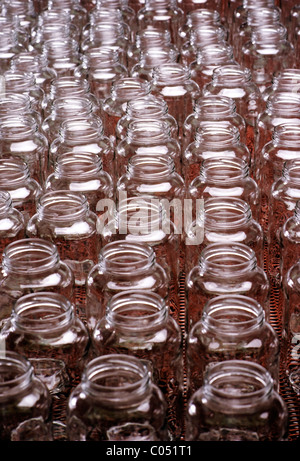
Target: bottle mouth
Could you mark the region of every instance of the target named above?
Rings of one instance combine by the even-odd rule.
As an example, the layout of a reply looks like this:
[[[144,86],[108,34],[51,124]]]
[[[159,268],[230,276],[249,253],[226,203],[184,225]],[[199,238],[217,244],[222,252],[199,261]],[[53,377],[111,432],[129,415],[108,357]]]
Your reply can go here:
[[[208,65],[214,65],[215,68],[221,64],[224,64],[234,60],[233,51],[232,47],[229,45],[220,44],[216,44],[212,45],[208,44],[200,48],[196,53],[196,59],[198,64],[203,64],[203,66]]]
[[[270,393],[273,388],[273,381],[269,373],[264,367],[257,363],[244,360],[229,360],[222,362],[212,364],[205,375],[204,379],[204,383],[208,385],[207,392],[214,397],[213,402],[209,399],[213,406],[219,405],[223,401],[222,413],[232,413],[251,405],[258,406],[264,397]]]
[[[25,274],[32,274],[46,271],[56,266],[59,261],[59,254],[56,246],[50,242],[42,239],[29,238],[18,240],[7,245],[4,250],[2,263],[3,267],[6,272]]]
[[[225,96],[212,95],[208,95],[200,98],[195,101],[194,109],[197,113],[207,117],[211,116],[213,117],[218,116],[222,117],[234,114],[236,110],[236,104],[234,100],[230,98]]]
[[[208,230],[212,231],[215,229],[222,230],[234,229],[247,224],[252,217],[250,205],[248,203],[241,199],[227,197],[225,198],[210,198],[206,200],[205,199],[203,212],[205,225]]]
[[[213,158],[209,159],[205,159],[202,164],[201,168],[200,175],[206,181],[211,180],[219,184],[224,185],[224,181],[228,181],[231,183],[246,177],[249,173],[249,168],[247,163],[242,159],[236,158],[230,159],[226,159]]]
[[[228,277],[239,276],[243,273],[252,270],[256,267],[257,263],[255,252],[251,248],[244,244],[232,243],[214,243],[206,246],[200,255],[199,265],[205,272],[205,270],[216,275],[221,275]]]
[[[258,44],[261,47],[271,47],[269,46],[275,47],[277,41],[285,40],[287,35],[287,31],[286,27],[280,24],[272,24],[268,25],[263,25],[257,28],[254,28],[251,34],[251,38],[254,44]]]
[[[93,112],[93,105],[91,101],[88,97],[80,96],[71,96],[65,97],[58,98],[53,101],[53,109],[57,116],[62,118],[66,117],[70,117],[83,118],[89,115]]]
[[[153,95],[149,95],[141,98],[134,99],[128,102],[127,107],[127,115],[136,119],[143,118],[150,119],[154,119],[159,116],[166,115],[168,111],[168,107],[166,102],[163,98],[154,96]]]
[[[88,153],[82,152],[75,153],[73,152],[66,152],[58,155],[55,159],[55,175],[61,176],[72,179],[78,181],[85,180],[89,178],[93,178],[97,173],[102,172],[102,162],[100,157],[96,154],[87,152]]]
[[[214,84],[223,83],[230,87],[235,87],[238,85],[246,84],[250,81],[252,77],[251,72],[248,68],[243,68],[238,65],[225,65],[216,68],[213,72],[212,83]]]
[[[152,144],[170,139],[171,137],[170,129],[170,125],[166,121],[162,120],[154,119],[148,119],[146,120],[140,119],[138,120],[134,120],[129,123],[127,130],[127,134],[128,140],[134,142],[139,145],[141,145],[145,142],[149,142]]]
[[[103,406],[118,404],[118,409],[132,405],[132,403],[144,398],[146,392],[150,381],[150,375],[149,370],[145,363],[135,357],[121,354],[111,354],[98,357],[90,361],[87,365],[83,375],[84,386],[89,393],[97,395],[101,395],[101,402]]]
[[[67,226],[79,221],[85,216],[88,211],[89,207],[87,199],[84,195],[78,192],[73,192],[65,190],[59,190],[57,191],[52,191],[44,194],[38,199],[37,208],[37,212],[40,218],[40,219],[55,225],[55,223],[64,224]]]
[[[159,325],[167,319],[167,307],[163,299],[158,294],[150,292],[145,293],[133,291],[127,291],[113,296],[108,304],[106,316],[108,323],[119,330],[138,336],[138,335],[146,333]]]
[[[67,95],[71,96],[85,96],[89,94],[90,88],[88,81],[74,76],[58,76],[52,80],[50,88],[50,98],[55,99],[62,97],[66,97]]]
[[[3,217],[3,216],[9,219],[7,215],[6,217],[6,213],[12,208],[12,199],[10,193],[6,191],[0,190],[0,216]]]
[[[133,99],[144,96],[148,95],[151,91],[151,87],[150,82],[142,79],[131,77],[120,77],[112,86],[111,90],[111,94],[112,98],[121,102],[128,102]]]
[[[179,63],[173,62],[168,63],[162,64],[153,68],[152,78],[154,85],[162,85],[166,84],[171,85],[183,84],[191,77],[191,73],[189,69]]]
[[[268,113],[269,112],[281,116],[283,115],[293,117],[299,120],[300,100],[300,93],[296,93],[288,91],[284,92],[277,92],[269,96],[266,109]]]
[[[33,368],[29,360],[28,360],[23,356],[17,353],[10,351],[0,351],[0,372],[1,376],[0,389],[0,401],[6,400],[18,393],[27,386],[30,381],[33,374]]]
[[[206,123],[197,127],[195,137],[195,143],[203,143],[208,146],[213,146],[216,148],[223,150],[223,147],[232,145],[238,143],[240,140],[240,133],[238,128],[228,123],[222,123],[211,121],[208,123]]]
[[[69,119],[62,121],[60,130],[59,134],[63,137],[61,138],[72,141],[88,142],[92,142],[98,139],[103,136],[104,129],[103,124],[101,119],[97,117],[87,118],[83,118],[77,117],[74,119]]]
[[[288,122],[290,123],[275,126],[273,130],[273,140],[277,143],[289,146],[291,148],[299,147],[300,141],[300,118],[298,123]]]
[[[149,271],[153,266],[156,260],[154,251],[148,244],[137,244],[124,241],[115,241],[104,246],[100,252],[99,261],[100,266],[104,266],[106,271],[121,276],[131,276],[135,274],[143,273]]]
[[[170,179],[170,176],[175,170],[174,160],[169,156],[159,156],[143,155],[135,154],[129,159],[127,169],[129,174],[133,177],[140,177],[143,181],[148,182],[159,182],[164,179]]]
[[[291,160],[287,161],[284,163],[282,175],[285,180],[292,184],[296,184],[298,187],[300,183],[300,159],[295,159],[297,160]]]
[[[29,169],[27,164],[20,159],[15,157],[10,158],[0,158],[0,187],[6,189],[12,190],[20,185],[24,184],[30,175]]]
[[[0,120],[0,129],[5,139],[10,140],[25,140],[37,131],[37,125],[35,119],[30,115],[24,115],[18,114],[16,115],[10,115],[2,116]]]
[[[235,336],[242,335],[256,328],[256,327],[264,322],[265,316],[263,308],[255,299],[242,295],[232,295],[228,296],[222,295],[209,300],[205,305],[201,321],[205,329],[209,331],[211,330],[222,335]]]
[[[73,307],[70,301],[61,294],[50,292],[40,292],[38,293],[33,293],[20,297],[16,302],[13,308],[12,315],[12,323],[16,325],[20,330],[33,334],[39,334],[50,335],[62,329],[67,326],[74,316]]]

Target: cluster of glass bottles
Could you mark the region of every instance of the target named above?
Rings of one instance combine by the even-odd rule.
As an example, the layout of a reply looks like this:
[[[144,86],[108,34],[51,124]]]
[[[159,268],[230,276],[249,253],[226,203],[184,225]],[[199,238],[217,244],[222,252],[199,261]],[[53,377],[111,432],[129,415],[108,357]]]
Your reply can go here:
[[[1,252],[0,373],[1,440],[146,440],[155,441],[288,440],[288,408],[281,394],[281,374],[289,386],[299,372],[300,264],[299,246],[300,212],[300,84],[299,57],[300,3],[291,1],[260,0],[226,1],[167,0],[1,0],[0,7],[0,248]],[[277,300],[275,315],[270,304],[275,295]]]

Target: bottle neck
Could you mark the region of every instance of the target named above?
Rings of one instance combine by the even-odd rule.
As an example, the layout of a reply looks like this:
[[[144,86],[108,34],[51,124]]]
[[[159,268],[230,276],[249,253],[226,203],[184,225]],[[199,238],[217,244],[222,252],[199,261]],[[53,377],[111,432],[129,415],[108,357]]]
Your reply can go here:
[[[12,201],[10,193],[6,191],[2,190],[0,190],[0,218],[4,218],[9,216],[8,215],[12,210],[13,206],[12,205]]]
[[[226,198],[211,198],[206,200],[204,206],[204,218],[207,231],[226,231],[230,229],[236,229],[248,225],[252,218],[251,210],[249,204],[243,200],[224,197]]]
[[[37,274],[51,270],[56,267],[59,262],[59,255],[56,246],[50,242],[42,239],[24,239],[13,242],[6,246],[3,253],[2,266],[5,273],[12,273],[24,275],[32,275]]]
[[[226,126],[222,124],[212,122],[208,124],[198,127],[195,136],[195,140],[196,144],[200,144],[214,148],[214,147],[219,149],[237,145],[240,141],[240,135],[239,131],[236,127],[232,126]]]
[[[83,118],[79,116],[74,119],[67,119],[62,121],[61,125],[59,129],[59,136],[62,142],[73,145],[75,144],[85,145],[99,142],[103,137],[104,130],[102,121],[99,117],[95,117]]]
[[[278,24],[276,25],[266,25],[253,29],[251,36],[251,40],[253,44],[261,50],[268,48],[273,55],[274,53],[274,49],[281,43],[286,40],[287,30],[283,25]]]
[[[205,159],[202,164],[200,172],[200,176],[202,181],[212,183],[223,186],[225,184],[224,181],[229,184],[233,184],[238,182],[248,177],[249,175],[249,167],[247,163],[242,159],[235,158],[233,159],[214,159]]]
[[[73,192],[67,191],[57,191],[45,193],[39,198],[37,206],[37,212],[39,219],[56,226],[57,232],[58,233],[57,226],[69,226],[85,218],[88,212],[89,208],[87,200],[83,194]]]
[[[61,98],[72,97],[87,97],[90,91],[90,87],[88,81],[74,76],[59,76],[54,79],[51,83],[50,89],[49,100],[53,100]]]
[[[128,127],[127,132],[127,139],[128,143],[140,145],[146,144],[147,145],[153,145],[159,143],[165,143],[169,141],[171,137],[170,128],[168,124],[162,120],[137,120],[131,122]]]
[[[214,70],[212,78],[212,84],[217,86],[221,86],[225,85],[225,86],[233,88],[242,87],[246,85],[251,81],[252,76],[250,70],[246,68],[242,68],[238,65],[226,65],[217,68]]]
[[[156,97],[150,95],[145,97],[136,99],[128,102],[126,112],[127,117],[131,120],[138,120],[144,118],[149,120],[159,118],[166,116],[168,112],[168,108],[167,104],[164,99]]]
[[[73,307],[70,301],[62,295],[50,292],[42,292],[26,295],[25,295],[18,299],[13,308],[11,319],[12,326],[25,333],[28,334],[44,338],[49,336],[60,335],[68,329],[74,318],[74,312]]]
[[[26,163],[17,158],[11,158],[7,159],[3,158],[0,158],[0,188],[3,190],[12,190],[23,186],[27,184],[30,179],[30,173],[28,167]]]
[[[132,179],[139,180],[143,182],[151,182],[160,184],[165,181],[169,181],[171,177],[175,171],[175,166],[174,162],[172,158],[168,156],[152,156],[134,155],[129,159],[127,169],[128,174]]]
[[[201,322],[205,331],[210,332],[218,336],[222,335],[236,340],[237,337],[245,335],[262,326],[265,320],[265,315],[262,306],[254,299],[241,295],[228,297],[222,295],[208,301],[204,308]]]
[[[178,63],[165,63],[167,64],[162,64],[158,66],[153,69],[152,78],[152,83],[159,86],[170,85],[184,85],[190,78],[191,74],[189,70],[182,65]]]
[[[208,45],[203,47],[198,51],[196,53],[196,61],[198,65],[204,68],[207,66],[219,67],[219,66],[227,64],[234,61],[232,46],[227,45],[217,44],[213,46]]]
[[[285,182],[287,182],[292,185],[295,185],[298,190],[300,183],[300,160],[292,160],[285,162],[285,163],[283,167],[282,176]]]
[[[243,274],[256,269],[257,265],[256,257],[254,251],[249,247],[243,244],[235,244],[231,243],[227,244],[218,243],[207,245],[202,252],[200,257],[199,264],[201,271],[210,274],[224,278],[234,278],[242,276]]]
[[[116,241],[106,245],[102,249],[99,256],[99,266],[102,271],[117,276],[130,278],[131,277],[151,271],[156,261],[154,250],[148,245],[130,243],[123,241]]]
[[[58,177],[76,181],[83,181],[94,178],[99,175],[103,171],[102,166],[102,162],[100,158],[97,154],[87,153],[78,153],[68,152],[61,154],[55,159],[54,173]]]
[[[59,98],[54,100],[52,105],[52,109],[51,118],[61,120],[63,121],[69,118],[80,118],[82,119],[86,117],[89,118],[93,113],[93,105],[91,101],[86,97],[67,97],[63,98]]]
[[[88,394],[101,401],[102,406],[111,408],[116,406],[118,410],[128,408],[138,403],[148,397],[151,391],[150,373],[145,364],[137,358],[128,356],[111,354],[95,358],[88,363],[83,374],[82,381],[84,389]]]
[[[19,354],[9,351],[2,351],[0,354],[0,371],[1,375],[0,392],[0,401],[6,401],[16,395],[20,395],[22,391],[28,387],[32,381],[33,377],[33,368],[30,362],[26,358]]]
[[[151,88],[150,83],[144,80],[136,78],[129,77],[121,78],[112,85],[111,92],[111,96],[113,100],[118,100],[121,104],[126,103],[134,99],[141,97],[147,96],[151,92]]]
[[[296,148],[300,149],[300,124],[296,124],[290,123],[292,124],[286,124],[275,126],[273,132],[273,141],[274,145],[279,146],[283,146],[287,148],[295,149]]]
[[[274,94],[269,97],[267,102],[266,111],[270,116],[277,117],[288,117],[295,118],[299,119],[300,101],[300,94],[296,93],[286,92],[280,92]]]
[[[29,115],[28,116],[16,115],[7,115],[2,117],[0,121],[1,133],[4,139],[11,142],[15,141],[19,141],[32,140],[35,136],[38,129],[37,123],[34,118]]]
[[[298,93],[300,86],[300,69],[285,69],[280,72],[274,74],[272,85],[272,92],[289,92]]]
[[[107,307],[106,320],[111,327],[125,336],[129,335],[132,336],[143,337],[154,332],[163,326],[167,318],[168,313],[166,304],[160,296],[155,293],[142,293],[129,291],[129,292],[119,294],[112,297]]]
[[[205,96],[200,98],[195,102],[194,109],[195,114],[199,117],[203,117],[204,119],[219,120],[225,119],[232,116],[236,115],[236,106],[235,102],[231,98],[216,96],[210,95],[212,96]]]

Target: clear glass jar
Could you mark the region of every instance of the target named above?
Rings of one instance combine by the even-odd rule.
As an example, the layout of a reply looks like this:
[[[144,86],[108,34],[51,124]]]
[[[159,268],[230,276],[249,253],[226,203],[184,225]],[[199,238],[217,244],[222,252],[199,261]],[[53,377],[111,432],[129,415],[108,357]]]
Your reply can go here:
[[[166,121],[159,120],[138,120],[130,123],[128,127],[126,137],[118,142],[115,151],[115,175],[116,179],[120,178],[123,174],[126,174],[129,159],[135,155],[152,156],[170,156],[174,162],[176,171],[180,174],[181,172],[181,147],[178,139],[172,137],[170,128]]]
[[[264,270],[257,265],[257,260],[254,251],[246,245],[241,243],[227,242],[229,243],[213,243],[206,246],[202,252],[197,266],[194,267],[187,276],[186,281],[186,294],[188,302],[188,330],[201,318],[203,311],[203,307],[208,300],[219,295],[245,295],[258,301],[262,306],[265,312],[266,321],[269,321],[269,291],[270,287],[268,278]]]
[[[179,325],[180,320],[184,313],[181,309],[179,295],[179,280],[180,274],[183,269],[183,252],[180,233],[176,226],[176,212],[162,202],[153,196],[141,195],[137,197],[127,197],[120,193],[119,202],[114,215],[108,222],[101,222],[101,238],[101,246],[103,247],[112,242],[123,240],[130,244],[146,244],[154,251],[156,262],[164,271],[167,277],[169,286],[168,289],[169,294],[168,301],[170,308],[170,313]],[[176,254],[176,259],[172,256]]]
[[[37,84],[35,76],[32,72],[28,73],[23,71],[14,71],[10,69],[3,74],[5,87],[5,93],[12,93],[26,95],[30,98],[31,109],[40,114],[42,114],[44,109],[45,93],[41,87]]]
[[[179,8],[177,0],[145,0],[145,6],[138,11],[137,16],[137,25],[138,29],[145,29],[152,26],[158,29],[168,30],[170,34],[171,40],[174,44],[179,45],[178,40],[178,31],[183,24],[184,20],[184,14],[181,8]]]
[[[268,254],[268,272],[270,280],[273,286],[277,288],[281,286],[280,267],[281,253],[282,249],[281,238],[282,227],[288,219],[294,215],[297,202],[300,200],[300,159],[285,162],[284,165],[281,177],[275,181],[272,187],[269,205],[268,225],[267,238],[269,251]]]
[[[179,129],[179,138],[182,138],[182,129],[184,121],[188,115],[192,112],[194,101],[200,97],[200,90],[196,82],[191,79],[191,74],[189,70],[179,63],[167,63],[155,67],[153,71],[151,83],[151,93],[156,96],[160,96],[164,98],[169,108],[169,112],[177,121]]]
[[[114,174],[113,161],[114,163],[114,150],[111,141],[105,133],[102,121],[98,116],[91,116],[87,118],[81,116],[73,119],[67,116],[61,122],[58,127],[57,137],[52,142],[49,147],[49,161],[48,172],[53,172],[57,160],[59,156],[68,152],[73,154],[84,153],[89,154],[89,153],[97,155],[102,162],[103,170],[113,178]]]
[[[273,327],[266,321],[263,308],[256,300],[243,295],[231,296],[221,295],[207,302],[203,310],[202,318],[192,327],[187,339],[187,367],[188,395],[190,396],[202,386],[205,373],[213,363],[229,360],[243,360],[252,361],[261,365],[267,369],[273,378],[275,388],[279,392],[279,357],[280,345],[279,338]]]
[[[112,178],[103,170],[101,158],[97,154],[90,152],[85,152],[83,148],[83,152],[67,152],[57,155],[55,163],[54,172],[47,177],[44,188],[46,192],[64,190],[72,192],[80,192],[87,198],[90,210],[100,216],[101,210],[97,210],[99,201],[109,199],[113,199],[114,195],[114,186]]]
[[[31,177],[37,181],[42,186],[44,182],[48,155],[48,142],[34,118],[30,116],[20,116],[9,115],[0,117],[1,144],[2,156],[19,158],[27,164]]]
[[[153,71],[155,67],[166,64],[171,63],[177,63],[179,53],[168,47],[162,48],[153,47],[149,47],[146,49],[141,51],[140,60],[131,68],[130,73],[131,77],[141,78],[151,82],[152,79]]]
[[[109,440],[109,434],[125,428],[124,424],[130,423],[135,425],[144,424],[149,425],[154,428],[156,439],[161,440],[168,440],[166,422],[166,403],[162,393],[152,380],[148,366],[141,360],[135,357],[121,354],[110,354],[93,359],[87,364],[82,376],[81,382],[72,392],[69,401],[67,420],[67,433],[69,441],[98,441]],[[133,435],[132,440],[137,440]]]
[[[237,64],[234,58],[233,49],[229,44],[219,44],[209,45],[201,47],[196,53],[196,59],[190,63],[189,68],[191,72],[191,79],[197,83],[202,92],[204,86],[210,83],[212,78],[214,69],[226,65]]]
[[[121,291],[132,289],[145,290],[158,293],[162,297],[167,299],[169,288],[169,281],[165,270],[157,263],[154,249],[145,243],[135,243],[119,240],[106,245],[100,250],[98,262],[90,272],[87,278],[87,300],[86,307],[87,324],[90,330],[94,328],[97,322],[104,316],[107,303],[111,297]]]
[[[52,39],[65,41],[66,40],[71,39],[78,43],[78,37],[79,33],[69,19],[68,14],[66,14],[67,19],[64,23],[63,16],[60,21],[52,22],[54,21],[42,21],[41,24],[37,24],[35,28],[32,30],[31,37],[31,48],[38,52],[40,55],[44,55],[44,43]]]
[[[122,6],[119,8],[110,1],[109,4],[98,6],[97,3],[89,14],[89,18],[87,23],[82,30],[81,37],[81,43],[93,36],[94,30],[100,24],[118,24],[122,26],[122,34],[124,35],[124,39],[128,44],[131,40],[131,36],[134,37],[135,24],[132,24],[132,18],[128,18],[128,16],[122,10]],[[108,45],[112,45],[112,48],[118,49],[122,48],[122,44],[120,44],[120,47],[114,47],[114,43],[113,40],[110,44],[108,41]],[[101,39],[101,42],[99,43],[100,47],[105,46]],[[120,59],[123,61],[123,58]]]
[[[264,267],[264,238],[261,226],[253,219],[250,206],[248,203],[243,200],[234,197],[215,197],[205,199],[203,203],[203,212],[198,215],[187,230],[189,245],[186,246],[186,273],[189,273],[198,263],[201,254],[203,250],[207,245],[215,243],[225,243],[232,242],[245,244],[252,249],[255,253],[258,265],[262,268]],[[203,239],[201,243],[198,240],[200,229],[203,229]],[[200,228],[197,233],[198,226]]]
[[[202,162],[207,159],[220,158],[228,160],[241,159],[250,167],[251,162],[250,153],[246,145],[241,142],[238,128],[228,123],[213,121],[197,128],[194,140],[187,147],[183,153],[182,160],[183,165],[182,168],[187,188],[191,184],[193,180],[199,176]]]
[[[0,158],[0,190],[9,193],[11,198],[13,207],[22,213],[25,223],[25,225],[36,210],[36,201],[42,194],[42,188],[39,183],[30,176],[30,174],[27,163],[18,158],[12,157],[5,158]]]
[[[103,101],[110,96],[112,84],[119,78],[128,76],[128,70],[120,61],[119,52],[112,47],[99,46],[86,50],[82,58],[82,63],[75,72],[75,75],[79,75],[86,78],[90,85],[91,91],[99,101]]]
[[[209,158],[202,161],[199,176],[194,179],[189,186],[187,192],[187,197],[194,199],[206,199],[222,197],[230,197],[243,200],[249,204],[253,218],[260,223],[260,216],[261,194],[258,185],[250,175],[249,171],[249,167],[245,160],[237,158],[230,159],[218,158]]]
[[[122,354],[131,355],[149,363],[152,371],[153,380],[163,393],[167,404],[168,426],[171,440],[180,440],[183,429],[182,399],[183,395],[183,374],[182,335],[179,327],[169,314],[168,307],[160,296],[154,293],[144,293],[136,291],[126,291],[112,297],[108,305],[105,317],[97,323],[92,335],[92,344],[97,356],[112,354]]]
[[[110,137],[115,146],[116,140],[116,125],[120,118],[126,113],[127,103],[132,100],[149,95],[151,92],[150,82],[144,80],[131,77],[122,77],[113,83],[110,96],[102,102],[103,117],[102,118],[106,135]]]
[[[45,57],[47,61],[49,67],[54,69],[58,76],[65,75],[65,76],[74,75],[74,71],[81,61],[80,58],[80,53],[78,41],[68,36],[65,38],[53,38],[46,40],[43,44],[43,48],[42,53]]]
[[[53,364],[53,360],[57,362],[62,361],[65,365],[66,379],[62,379],[53,386],[41,376],[41,380],[46,384],[50,393],[69,392],[69,384],[72,388],[77,384],[83,370],[85,358],[89,343],[89,336],[84,324],[75,313],[75,308],[71,302],[61,294],[50,292],[39,292],[22,296],[16,301],[10,318],[2,332],[6,350],[21,354],[31,361],[37,375],[40,376],[40,362],[47,369]]]
[[[44,239],[56,245],[58,249],[60,257],[70,268],[75,278],[76,285],[84,285],[89,271],[96,264],[99,251],[100,251],[100,241],[97,232],[97,215],[90,211],[87,199],[82,193],[64,190],[44,193],[39,199],[37,205],[37,212],[29,221],[26,229],[27,237],[34,238]]]
[[[0,259],[2,259],[2,254],[5,247],[10,243],[16,240],[25,238],[25,220],[23,215],[20,211],[13,207],[11,196],[9,192],[0,190]]]
[[[162,120],[169,125],[171,136],[176,139],[178,135],[178,126],[177,122],[173,116],[169,114],[167,102],[163,98],[154,96],[150,94],[147,96],[135,99],[128,102],[125,114],[119,120],[116,127],[116,132],[117,142],[126,137],[128,128],[131,122],[143,119],[146,120]]]
[[[186,1],[181,4],[181,8],[185,10],[185,19],[184,23],[179,30],[179,34],[181,39],[181,43],[185,43],[190,37],[191,31],[195,29],[202,24],[216,26],[221,25],[220,9],[215,7],[215,5],[205,5],[205,0],[196,1],[196,3],[202,4],[196,6],[194,2],[190,2]],[[194,3],[193,5],[187,6],[186,3]],[[215,2],[213,0],[211,3]],[[207,1],[210,2],[210,0]]]
[[[1,425],[1,441],[11,441],[13,432],[21,423],[33,418],[39,418],[48,423],[50,416],[51,397],[46,387],[35,375],[32,364],[23,356],[10,351],[0,353],[0,359],[1,381],[0,389]]]
[[[300,232],[300,200],[296,203],[293,216],[287,219],[283,225],[280,236],[281,250],[280,272],[282,281],[286,279],[287,273],[292,266],[298,262],[299,256]]]
[[[291,68],[294,64],[294,49],[292,45],[287,39],[287,31],[284,25],[278,24],[262,26],[254,29],[251,34],[251,40],[243,46],[240,64],[251,70],[252,78],[262,93],[271,83],[274,73],[286,68]]]
[[[1,322],[2,327],[10,317],[12,310],[14,304],[19,297],[26,294],[42,291],[52,291],[63,294],[72,302],[74,301],[74,276],[69,267],[60,259],[57,247],[49,241],[41,239],[37,239],[25,238],[11,243],[6,246],[3,252],[1,271]]]
[[[47,94],[51,85],[51,81],[57,77],[56,71],[48,67],[45,58],[40,54],[34,50],[24,52],[20,53],[12,58],[10,64],[10,69],[14,72],[18,72],[33,73],[35,78],[36,84],[44,90],[45,94]]]
[[[270,97],[279,92],[284,93],[288,92],[297,93],[299,92],[300,84],[300,69],[295,68],[287,68],[274,73],[273,77],[272,82],[266,89],[263,93],[263,99],[267,102]]]
[[[232,99],[225,96],[219,96],[209,95],[207,96],[203,96],[195,101],[192,113],[187,116],[183,126],[183,150],[191,143],[195,140],[197,128],[203,125],[208,124],[211,122],[222,122],[225,124],[227,122],[238,128],[240,133],[240,139],[242,143],[246,144],[246,125],[245,121],[241,115],[237,113],[235,101]]]
[[[37,112],[31,108],[31,103],[30,98],[27,94],[15,93],[14,92],[10,93],[6,93],[1,95],[0,104],[0,119],[8,115],[13,116],[29,116],[35,120],[39,127],[41,127],[42,119],[42,114]]]
[[[41,9],[43,13],[49,11],[54,11],[61,14],[67,13],[72,24],[73,24],[79,28],[83,27],[87,20],[87,11],[82,5],[80,0],[45,0],[45,7]]]
[[[2,24],[3,26],[0,32],[0,70],[2,74],[8,70],[10,66],[11,59],[17,55],[25,49],[22,44],[18,42],[18,34],[13,30],[12,30],[10,26]]]
[[[287,441],[288,413],[286,404],[280,395],[276,392],[270,373],[262,366],[253,362],[241,360],[230,360],[215,364],[208,369],[202,387],[194,393],[189,402],[186,414],[186,440],[191,441],[262,441]]]
[[[122,19],[128,26],[132,31],[133,34],[136,28],[135,21],[136,21],[135,12],[130,4],[128,0],[112,0],[108,2],[105,0],[95,0],[95,4],[94,8],[90,11],[89,16],[91,23],[95,17],[97,18],[99,13],[103,12],[103,10],[109,11],[110,16],[116,13],[120,14]]]
[[[299,282],[300,266],[299,258],[298,261],[290,267],[283,281],[284,301],[282,312],[282,327],[281,334],[282,332],[281,351],[281,364],[286,376],[291,377],[291,374],[297,370],[300,364],[299,355],[299,321],[300,299],[300,286]]]

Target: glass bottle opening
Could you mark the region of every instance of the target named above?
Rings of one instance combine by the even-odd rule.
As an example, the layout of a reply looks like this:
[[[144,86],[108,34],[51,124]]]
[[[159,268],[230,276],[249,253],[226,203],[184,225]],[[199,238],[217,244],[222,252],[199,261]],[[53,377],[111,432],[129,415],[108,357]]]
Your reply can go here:
[[[152,267],[156,260],[154,250],[149,246],[145,244],[137,244],[121,241],[116,241],[106,245],[102,249],[99,256],[99,264],[104,266],[106,271],[109,273],[114,273],[123,276],[130,276],[134,274],[146,272]]]

